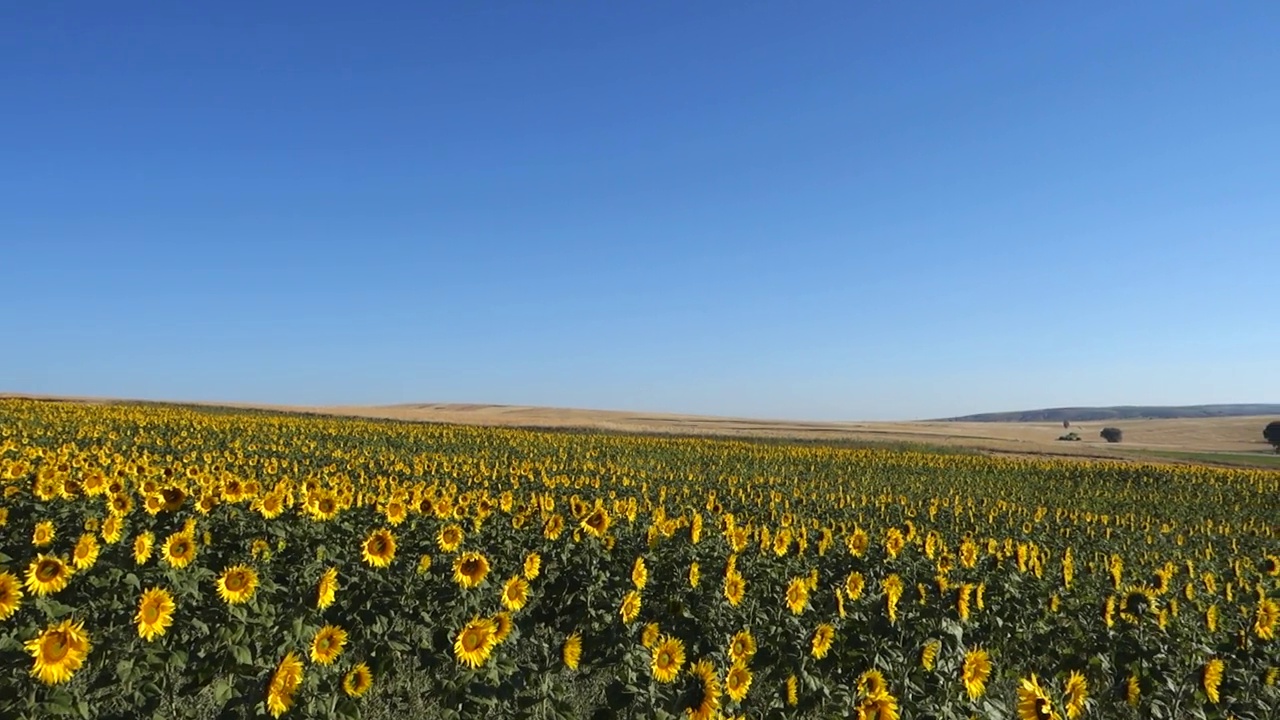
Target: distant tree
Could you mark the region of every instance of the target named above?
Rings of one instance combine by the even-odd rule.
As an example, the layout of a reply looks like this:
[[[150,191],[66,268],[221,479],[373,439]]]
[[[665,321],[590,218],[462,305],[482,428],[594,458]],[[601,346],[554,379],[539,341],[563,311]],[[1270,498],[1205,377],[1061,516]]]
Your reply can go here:
[[[1280,453],[1280,420],[1269,423],[1263,431],[1264,438],[1274,446],[1277,453]]]
[[[1114,427],[1106,427],[1101,430],[1100,435],[1105,440],[1110,443],[1119,443],[1122,439],[1122,430]]]

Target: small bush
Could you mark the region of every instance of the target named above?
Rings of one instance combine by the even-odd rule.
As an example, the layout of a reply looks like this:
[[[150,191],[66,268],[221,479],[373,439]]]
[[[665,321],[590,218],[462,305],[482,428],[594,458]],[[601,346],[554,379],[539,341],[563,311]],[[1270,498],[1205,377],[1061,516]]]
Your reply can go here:
[[[1121,442],[1123,434],[1121,429],[1113,427],[1106,427],[1101,430],[1100,436],[1109,443],[1117,443]]]
[[[1080,441],[1081,439],[1079,435],[1075,432],[1071,432],[1056,438],[1060,441]]]

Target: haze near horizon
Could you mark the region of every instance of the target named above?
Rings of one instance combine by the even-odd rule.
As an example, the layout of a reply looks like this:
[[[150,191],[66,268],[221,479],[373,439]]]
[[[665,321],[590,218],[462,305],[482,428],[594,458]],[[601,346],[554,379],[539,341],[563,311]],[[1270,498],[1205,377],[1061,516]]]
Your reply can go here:
[[[798,6],[728,3],[465,5],[281,3],[265,6],[236,1],[203,7],[17,5],[2,12],[0,76],[7,91],[0,196],[0,245],[7,269],[0,305],[9,329],[0,358],[0,392],[318,405],[456,402],[636,410],[787,419],[912,419],[1067,406],[1280,402],[1275,288],[1280,259],[1280,95],[1268,90],[1280,74],[1280,5],[1265,2],[1036,5],[926,3],[907,7],[818,2]]]

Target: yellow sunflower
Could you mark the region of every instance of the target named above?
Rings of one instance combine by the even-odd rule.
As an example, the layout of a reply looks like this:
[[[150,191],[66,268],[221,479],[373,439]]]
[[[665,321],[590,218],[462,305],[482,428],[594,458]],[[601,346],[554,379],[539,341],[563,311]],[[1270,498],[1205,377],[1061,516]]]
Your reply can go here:
[[[571,670],[578,670],[582,652],[582,645],[580,633],[575,632],[569,635],[564,642],[562,649],[562,658],[565,665]]]
[[[752,680],[752,674],[747,666],[742,663],[734,663],[726,675],[725,686],[726,693],[735,702],[741,702],[748,693]]]
[[[869,720],[899,720],[900,716],[898,702],[896,698],[886,692],[882,692],[862,699],[857,707],[859,718]]]
[[[1225,667],[1224,663],[1221,659],[1215,658],[1209,661],[1205,666],[1203,670],[1203,688],[1206,695],[1211,702],[1218,703],[1220,698],[1219,693],[1221,683]]]
[[[1126,703],[1131,707],[1137,707],[1141,696],[1141,690],[1139,678],[1136,674],[1130,674],[1127,680],[1125,694]]]
[[[852,571],[846,579],[844,589],[847,599],[852,602],[858,600],[861,596],[865,587],[865,579],[863,575],[856,571]]]
[[[646,625],[641,634],[641,643],[643,647],[651,650],[656,644],[661,634],[659,625],[655,622],[651,622]]]
[[[789,609],[793,614],[798,615],[803,612],[808,603],[809,589],[808,584],[805,578],[793,578],[790,582],[787,589],[785,598],[786,604]]]
[[[662,683],[669,683],[675,680],[685,661],[685,653],[683,644],[679,639],[669,636],[665,636],[652,647],[651,668],[654,679]]]
[[[729,656],[734,663],[746,663],[750,661],[757,651],[757,645],[753,635],[749,630],[742,630],[734,635],[729,646]]]
[[[539,576],[541,567],[541,558],[538,552],[531,552],[526,556],[523,566],[523,573],[526,580],[533,581]]]
[[[985,691],[985,685],[991,673],[991,663],[987,652],[982,649],[972,649],[966,653],[961,671],[961,678],[970,699],[975,700],[982,696]]]
[[[710,660],[702,659],[697,662],[691,667],[690,672],[699,682],[702,691],[699,700],[698,704],[692,707],[686,708],[686,715],[693,720],[710,720],[717,717],[721,702],[721,690],[718,677]]]
[[[310,647],[310,656],[313,662],[323,665],[330,665],[342,652],[348,637],[347,632],[340,627],[333,625],[326,625],[317,631],[312,640]]]
[[[490,568],[489,562],[485,556],[477,552],[469,551],[462,554],[455,558],[453,566],[453,580],[465,589],[470,589],[479,585],[486,577]]]
[[[1277,623],[1280,618],[1280,603],[1273,599],[1263,598],[1258,604],[1255,615],[1255,621],[1253,627],[1255,634],[1262,640],[1272,640],[1275,636],[1275,631]]]
[[[18,577],[8,572],[0,572],[0,621],[6,620],[14,614],[20,606],[23,595]]]
[[[464,537],[464,533],[461,527],[456,524],[451,524],[442,528],[437,535],[437,544],[443,552],[449,553],[457,551],[463,542]]]
[[[700,582],[700,568],[698,562],[693,562],[690,566],[688,578],[689,584],[691,588],[697,588]]]
[[[72,555],[72,562],[76,570],[87,570],[95,564],[99,555],[100,550],[95,534],[86,533],[81,536],[74,547]]]
[[[887,692],[887,683],[881,672],[875,669],[871,669],[864,672],[860,675],[857,684],[857,691],[860,697],[869,697],[885,693]]]
[[[495,627],[494,636],[495,643],[501,643],[510,635],[514,627],[511,617],[509,612],[499,612],[490,618]]]
[[[222,599],[229,604],[241,604],[247,602],[253,595],[258,584],[258,577],[256,571],[248,566],[240,565],[235,565],[225,569],[216,582],[217,592]]]
[[[267,708],[271,715],[278,718],[290,709],[294,702],[296,693],[301,684],[304,672],[303,663],[294,652],[290,651],[282,659],[273,674],[268,686],[267,701]]]
[[[1051,702],[1044,688],[1040,685],[1036,675],[1032,674],[1029,679],[1021,679],[1017,694],[1018,700],[1017,709],[1019,720],[1059,720],[1060,716],[1053,710]]]
[[[1084,676],[1076,671],[1072,671],[1066,680],[1064,700],[1066,707],[1066,715],[1069,720],[1077,720],[1084,712],[1088,695],[1087,682]]]
[[[55,538],[56,532],[54,524],[48,520],[37,523],[34,529],[32,543],[36,547],[45,547],[51,544]]]
[[[133,551],[136,565],[143,565],[150,559],[154,545],[154,535],[148,531],[139,534],[134,540]]]
[[[603,538],[607,532],[611,522],[609,514],[605,511],[603,507],[598,507],[591,512],[581,523],[582,529],[597,538]]]
[[[119,517],[113,515],[106,518],[101,524],[101,535],[105,543],[110,544],[114,544],[121,539],[123,530],[121,521]]]
[[[475,617],[464,626],[455,639],[454,646],[454,653],[457,661],[473,669],[478,668],[486,662],[497,643],[495,636],[497,628],[491,619]]]
[[[91,648],[90,639],[83,626],[83,622],[65,619],[59,623],[48,627],[33,639],[25,643],[25,649],[35,660],[30,674],[46,685],[55,685],[68,681],[82,665]]]
[[[342,684],[343,690],[349,697],[359,698],[371,688],[373,681],[372,673],[364,662],[359,662],[344,676]]]
[[[724,585],[724,595],[731,606],[738,606],[742,601],[745,595],[745,581],[741,575],[735,571],[726,575]]]
[[[66,587],[73,572],[72,568],[63,560],[59,557],[40,554],[30,564],[26,573],[25,586],[32,594],[41,597],[59,592]]]
[[[897,607],[904,590],[904,585],[899,575],[895,573],[888,576],[882,583],[882,588],[886,597],[886,602],[887,614],[892,624],[896,623],[897,617]]]
[[[819,659],[823,659],[829,651],[834,637],[834,628],[831,624],[823,623],[817,627],[811,641],[811,653],[814,658]]]
[[[135,620],[139,637],[148,642],[165,634],[167,628],[172,625],[175,608],[175,603],[170,593],[166,589],[152,587],[142,594]]]
[[[162,557],[166,563],[175,568],[180,569],[187,567],[195,558],[197,551],[197,545],[193,535],[183,532],[177,532],[172,534],[166,539],[162,548]]]
[[[530,587],[527,580],[520,576],[513,576],[504,584],[501,601],[504,607],[513,612],[521,610],[528,603]]]
[[[428,554],[422,554],[417,565],[416,574],[423,575],[429,572],[432,565],[432,557]]]
[[[798,703],[798,681],[795,675],[793,674],[788,676],[785,683],[785,698],[787,705],[795,707]]]
[[[364,562],[375,568],[386,568],[392,563],[396,550],[396,541],[392,533],[386,529],[378,529],[371,532],[362,545],[362,555]]]
[[[940,642],[936,640],[932,640],[926,644],[922,651],[921,658],[921,667],[927,671],[931,671],[935,668],[936,661],[940,648]]]
[[[322,575],[319,581],[317,591],[317,609],[326,609],[334,602],[338,585],[338,576],[336,567],[329,567]]]
[[[648,573],[643,556],[637,556],[634,562],[631,575],[634,586],[638,590],[643,590],[647,583],[648,577]]]
[[[641,608],[641,596],[639,592],[635,590],[631,590],[625,595],[620,608],[620,613],[622,620],[625,624],[629,624],[637,619]]]

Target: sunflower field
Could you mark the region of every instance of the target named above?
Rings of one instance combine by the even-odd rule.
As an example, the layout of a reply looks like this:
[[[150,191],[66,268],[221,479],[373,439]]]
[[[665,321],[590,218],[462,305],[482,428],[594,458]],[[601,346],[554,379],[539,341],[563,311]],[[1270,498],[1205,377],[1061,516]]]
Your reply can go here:
[[[996,457],[779,443],[464,427],[153,405],[98,405],[0,399],[0,718],[166,718],[935,718],[939,719],[1280,718],[1280,471]]]

